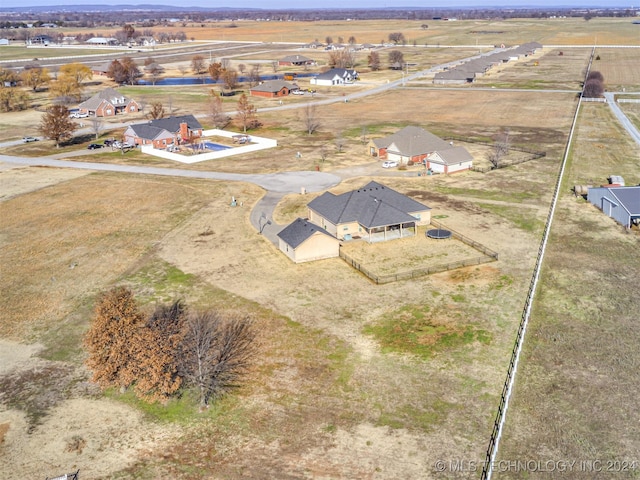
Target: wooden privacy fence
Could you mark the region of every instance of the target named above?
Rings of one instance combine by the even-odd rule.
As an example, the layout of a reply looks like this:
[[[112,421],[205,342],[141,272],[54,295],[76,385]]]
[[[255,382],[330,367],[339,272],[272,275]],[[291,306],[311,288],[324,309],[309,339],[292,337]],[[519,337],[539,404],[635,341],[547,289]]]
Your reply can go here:
[[[485,255],[482,256],[453,262],[438,264],[423,268],[418,268],[407,271],[394,274],[384,275],[379,275],[368,269],[359,262],[345,253],[340,248],[339,256],[348,264],[366,276],[376,284],[385,284],[419,277],[450,270],[496,261],[498,260],[498,253],[445,226],[440,222],[433,220],[430,223],[437,228],[444,229],[451,231],[453,237],[477,250]]]

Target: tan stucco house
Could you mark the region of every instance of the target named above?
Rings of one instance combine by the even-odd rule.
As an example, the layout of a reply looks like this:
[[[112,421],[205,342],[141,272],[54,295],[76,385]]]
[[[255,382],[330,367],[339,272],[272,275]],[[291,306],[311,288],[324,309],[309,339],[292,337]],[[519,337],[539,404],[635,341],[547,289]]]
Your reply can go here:
[[[289,257],[293,262],[298,263],[330,258],[334,258],[338,256],[340,243],[338,239],[325,230],[305,219],[298,218],[278,233],[279,249]]]
[[[379,183],[373,181],[359,189],[338,195],[327,192],[308,203],[308,217],[310,221],[324,229],[340,240],[348,240],[360,238],[370,242],[383,241],[410,236],[417,235],[417,226],[430,224],[431,217],[431,209],[423,204]]]

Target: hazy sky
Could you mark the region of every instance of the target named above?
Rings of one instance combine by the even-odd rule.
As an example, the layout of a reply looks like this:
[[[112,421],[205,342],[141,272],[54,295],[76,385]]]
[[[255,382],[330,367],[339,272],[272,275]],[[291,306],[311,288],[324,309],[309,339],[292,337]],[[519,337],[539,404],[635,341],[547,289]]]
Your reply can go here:
[[[146,4],[215,7],[256,8],[284,9],[299,8],[317,9],[320,5],[324,8],[368,8],[391,7],[399,8],[416,6],[423,7],[515,7],[519,6],[546,7],[592,7],[596,6],[605,7],[621,7],[628,8],[640,6],[640,0],[636,0],[636,4],[626,2],[622,0],[561,0],[557,1],[549,0],[523,0],[519,1],[495,0],[435,0],[431,1],[419,0],[352,0],[348,2],[341,0],[325,0],[321,2],[314,0],[281,0],[277,2],[270,0],[225,0],[211,1],[183,0],[179,3],[174,0],[149,0],[142,2],[129,2],[118,0],[0,0],[0,7],[7,8],[19,6],[23,7],[36,6],[64,5],[103,4],[115,5],[122,4],[132,5],[145,3]]]

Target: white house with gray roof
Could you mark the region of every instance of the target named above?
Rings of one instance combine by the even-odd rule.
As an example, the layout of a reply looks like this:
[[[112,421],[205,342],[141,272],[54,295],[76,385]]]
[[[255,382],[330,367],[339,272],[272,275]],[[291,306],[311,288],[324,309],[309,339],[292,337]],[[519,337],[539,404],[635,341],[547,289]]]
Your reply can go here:
[[[353,69],[333,68],[310,79],[310,84],[321,86],[329,86],[350,84],[354,82],[359,78],[357,71]]]

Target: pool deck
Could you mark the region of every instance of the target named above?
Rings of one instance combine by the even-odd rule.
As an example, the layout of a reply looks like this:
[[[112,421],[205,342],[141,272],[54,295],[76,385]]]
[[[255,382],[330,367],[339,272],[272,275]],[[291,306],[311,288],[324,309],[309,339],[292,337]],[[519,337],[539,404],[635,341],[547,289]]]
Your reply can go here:
[[[186,164],[191,164],[211,160],[273,148],[277,146],[277,140],[257,136],[249,135],[249,143],[235,147],[228,147],[222,150],[199,153],[192,155],[186,155],[176,152],[169,152],[165,150],[156,149],[149,145],[145,145],[140,148],[143,153],[170,160]],[[233,138],[241,133],[216,129],[203,131],[203,138],[218,136],[216,137]],[[216,142],[206,142],[214,144]]]

